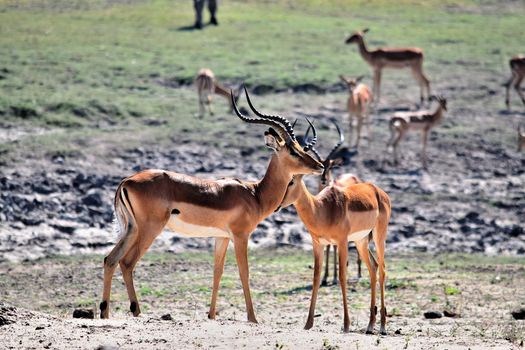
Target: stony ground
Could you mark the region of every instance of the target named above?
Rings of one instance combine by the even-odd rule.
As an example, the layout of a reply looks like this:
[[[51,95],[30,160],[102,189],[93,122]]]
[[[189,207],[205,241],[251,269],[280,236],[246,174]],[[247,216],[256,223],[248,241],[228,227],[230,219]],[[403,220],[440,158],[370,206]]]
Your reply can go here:
[[[269,250],[261,249],[251,253],[251,284],[259,325],[245,323],[244,301],[232,252],[229,252],[219,298],[217,321],[206,319],[212,273],[212,259],[210,253],[148,254],[136,269],[135,282],[143,313],[136,319],[127,312],[129,303],[120,274],[115,275],[110,320],[72,319],[73,309],[80,308],[96,311],[102,284],[101,256],[89,255],[43,259],[19,264],[0,262],[0,289],[5,291],[0,309],[0,348],[94,349],[100,346],[126,349],[139,347],[205,349],[251,348],[270,349],[361,349],[366,348],[389,349],[517,349],[523,346],[525,327],[524,321],[514,320],[511,314],[524,299],[525,266],[522,258],[488,258],[480,255],[422,254],[388,256],[387,304],[389,336],[365,335],[369,300],[369,286],[367,274],[357,283],[354,264],[349,266],[349,301],[352,324],[349,335],[342,333],[342,307],[338,285],[321,288],[317,306],[314,329],[303,331],[311,290],[312,258],[310,253],[291,249]],[[427,320],[422,314],[430,311],[441,313],[448,312],[454,316]]]

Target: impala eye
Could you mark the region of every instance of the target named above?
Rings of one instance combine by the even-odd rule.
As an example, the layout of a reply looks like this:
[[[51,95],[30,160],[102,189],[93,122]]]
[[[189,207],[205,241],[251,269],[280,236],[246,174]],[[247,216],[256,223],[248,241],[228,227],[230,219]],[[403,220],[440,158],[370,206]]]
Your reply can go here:
[[[294,185],[294,179],[293,179],[289,182],[288,187],[289,187],[293,185]]]

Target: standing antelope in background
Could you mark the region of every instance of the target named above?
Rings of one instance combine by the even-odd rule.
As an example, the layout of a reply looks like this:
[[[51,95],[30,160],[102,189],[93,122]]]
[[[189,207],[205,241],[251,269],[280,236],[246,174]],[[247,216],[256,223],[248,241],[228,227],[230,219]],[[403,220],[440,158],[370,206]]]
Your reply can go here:
[[[376,101],[378,104],[380,97],[380,92],[381,74],[383,68],[411,68],[414,77],[420,87],[420,100],[422,105],[424,99],[423,92],[423,88],[426,88],[428,98],[430,95],[430,83],[423,72],[423,62],[424,58],[423,51],[419,48],[379,48],[375,50],[368,50],[363,37],[369,30],[368,28],[362,31],[354,32],[351,36],[346,39],[346,44],[357,43],[359,47],[360,53],[363,58],[372,68],[374,72],[374,78],[373,91],[375,96],[377,97]]]
[[[432,96],[430,100],[435,99],[439,104],[437,108],[434,112],[427,111],[407,112],[397,112],[391,119],[389,125],[390,127],[391,137],[387,144],[387,147],[393,146],[394,160],[396,165],[398,162],[398,149],[399,143],[406,135],[411,130],[418,130],[422,132],[422,151],[421,156],[424,169],[427,167],[426,150],[429,133],[433,127],[440,123],[444,116],[444,112],[447,111],[447,100],[441,96]]]
[[[521,90],[520,86],[523,81],[525,77],[525,56],[517,56],[512,58],[509,62],[510,67],[512,76],[505,85],[506,87],[506,97],[505,102],[508,110],[510,108],[509,91],[512,84],[518,94],[521,98],[523,104],[525,104],[525,96]]]
[[[518,134],[518,152],[521,152],[525,147],[525,131],[522,131],[520,126],[519,125],[517,130]]]
[[[347,103],[347,107],[349,115],[349,143],[352,138],[354,117],[357,121],[357,137],[355,147],[358,148],[361,135],[361,131],[363,120],[366,122],[367,128],[367,135],[370,139],[370,109],[373,98],[372,92],[370,90],[365,84],[358,84],[359,81],[362,80],[363,76],[358,77],[354,79],[340,75],[341,80],[346,83],[349,91],[349,95]]]
[[[372,333],[376,322],[376,293],[377,269],[379,269],[379,281],[381,293],[381,321],[380,334],[386,334],[386,310],[384,297],[386,276],[384,256],[388,222],[390,218],[391,208],[390,200],[387,194],[378,187],[369,183],[356,184],[343,187],[335,186],[328,186],[315,196],[309,192],[302,179],[302,175],[296,175],[290,183],[281,206],[284,207],[293,204],[312,238],[315,262],[311,301],[305,329],[313,328],[313,323],[317,296],[320,285],[320,277],[323,261],[323,246],[333,244],[339,248],[339,280],[342,294],[344,313],[344,332],[348,332],[350,323],[348,311],[346,289],[347,260],[348,254],[347,246],[349,241],[354,241],[359,254],[369,270],[371,290],[370,318],[366,333]],[[377,261],[369,251],[369,235],[372,235],[377,251]],[[316,138],[314,131],[314,138],[309,146],[313,148]]]
[[[230,90],[219,83],[216,79],[213,72],[209,69],[205,68],[201,68],[194,80],[197,89],[199,100],[200,116],[204,116],[205,110],[205,104],[207,104],[210,115],[213,115],[211,104],[212,100],[212,96],[214,93],[221,96],[225,97],[229,101],[230,107],[230,111],[233,111],[233,106],[232,101],[230,97]],[[240,96],[241,88],[239,88],[234,95],[233,102],[237,102]]]
[[[249,286],[249,275],[247,255],[248,241],[251,233],[261,221],[275,211],[283,200],[288,184],[295,174],[322,173],[323,166],[303,149],[296,140],[293,128],[286,118],[261,114],[253,107],[245,90],[250,107],[259,118],[248,118],[239,112],[232,92],[231,97],[235,112],[240,119],[248,123],[268,125],[270,129],[265,134],[265,142],[274,152],[264,178],[257,182],[247,182],[236,179],[214,180],[205,180],[173,172],[152,169],[143,171],[124,179],[119,185],[115,194],[114,207],[119,229],[122,235],[115,247],[104,260],[104,280],[103,297],[100,306],[101,318],[108,318],[111,286],[112,278],[117,265],[120,265],[130,301],[130,309],[134,316],[139,316],[140,310],[133,283],[132,274],[136,264],[149,248],[155,238],[166,228],[191,237],[215,237],[213,290],[209,314],[209,319],[214,319],[216,314],[216,299],[225,261],[225,257],[229,241],[233,240],[238,267],[247,309],[248,321],[257,323],[253,307]]]

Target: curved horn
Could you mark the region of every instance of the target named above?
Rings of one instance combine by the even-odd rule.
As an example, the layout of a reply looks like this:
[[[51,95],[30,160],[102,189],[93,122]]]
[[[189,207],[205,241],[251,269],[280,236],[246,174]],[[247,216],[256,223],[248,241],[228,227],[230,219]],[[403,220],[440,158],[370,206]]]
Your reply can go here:
[[[336,122],[332,121],[332,122],[336,127],[339,134],[339,141],[332,149],[328,155],[326,159],[331,159],[335,154],[344,141],[344,136],[340,128]]]
[[[246,97],[249,105],[252,110],[258,117],[274,121],[283,125],[284,128],[292,140],[296,140],[293,128],[289,121],[285,118],[280,116],[274,115],[267,115],[262,113],[255,109],[255,108],[251,102],[247,89],[244,87]]]
[[[260,124],[268,125],[272,127],[286,140],[290,139],[290,135],[288,133],[286,129],[276,122],[272,120],[260,118],[250,118],[242,114],[239,110],[235,101],[233,90],[230,90],[231,100],[233,109],[238,117],[245,122],[249,123]]]
[[[310,125],[307,131],[307,135],[310,128],[312,128],[313,132],[313,138],[308,142],[306,144],[303,148],[305,152],[306,152],[311,149],[313,149],[313,146],[316,144],[317,140],[317,134],[316,130],[314,126],[309,119],[305,117],[305,118],[309,124]]]

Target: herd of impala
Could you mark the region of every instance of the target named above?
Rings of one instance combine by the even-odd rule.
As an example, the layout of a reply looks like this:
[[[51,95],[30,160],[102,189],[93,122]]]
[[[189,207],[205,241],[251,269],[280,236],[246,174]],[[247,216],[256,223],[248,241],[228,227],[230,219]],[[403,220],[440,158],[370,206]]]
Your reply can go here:
[[[211,115],[212,94],[224,96],[239,119],[246,123],[265,125],[269,127],[264,133],[265,145],[274,151],[264,176],[260,181],[252,182],[235,179],[206,180],[174,172],[154,169],[145,170],[124,179],[118,186],[114,200],[117,230],[120,234],[116,245],[104,259],[104,273],[103,296],[100,305],[100,318],[108,318],[112,277],[119,264],[130,300],[130,310],[135,317],[141,313],[133,282],[133,271],[138,261],[147,251],[156,237],[166,228],[189,237],[215,237],[213,287],[208,317],[213,320],[216,315],[216,303],[228,245],[232,239],[245,300],[248,321],[257,323],[250,292],[248,260],[248,243],[250,235],[261,221],[282,207],[293,205],[312,238],[314,259],[314,273],[310,306],[305,329],[310,329],[313,325],[317,295],[321,284],[327,284],[330,245],[334,246],[334,283],[337,275],[336,258],[340,266],[338,275],[343,301],[344,317],[343,330],[348,333],[350,322],[346,298],[347,246],[350,241],[355,242],[358,255],[359,277],[363,260],[369,272],[371,292],[369,322],[366,332],[373,333],[376,320],[376,286],[379,275],[381,301],[380,318],[380,334],[386,334],[385,277],[385,246],[391,211],[391,203],[388,195],[376,185],[363,182],[352,174],[345,174],[333,180],[332,168],[342,162],[337,151],[344,141],[343,133],[336,123],[339,140],[324,160],[315,148],[318,133],[308,118],[309,127],[303,138],[296,138],[294,127],[285,117],[263,114],[255,108],[245,87],[246,100],[255,117],[244,115],[237,106],[241,90],[233,91],[220,84],[211,70],[203,68],[199,71],[195,81],[199,97],[200,115],[204,114],[206,104]],[[399,143],[410,130],[421,130],[423,143],[422,162],[426,168],[426,147],[429,131],[442,120],[447,104],[445,97],[430,95],[430,84],[422,70],[424,54],[420,48],[382,48],[369,51],[364,40],[367,29],[352,34],[345,43],[357,43],[361,55],[374,71],[373,90],[359,82],[362,78],[339,77],[349,88],[348,108],[351,134],[355,118],[357,122],[357,136],[355,147],[359,146],[363,121],[369,128],[371,103],[379,101],[382,68],[410,68],[421,89],[420,99],[423,104],[425,89],[428,101],[435,100],[438,104],[437,110],[397,113],[392,117],[389,124],[391,135],[388,145],[392,147],[396,163]],[[513,85],[525,105],[525,97],[519,88],[525,76],[525,57],[519,56],[510,61],[512,76],[506,84],[506,103],[509,107],[509,90]],[[318,192],[315,196],[306,187],[302,178],[308,174],[320,175]],[[525,134],[518,128],[518,151],[525,147]],[[326,250],[325,274],[322,281],[320,276],[323,262],[324,246]],[[375,243],[375,256],[369,248],[370,241]]]

